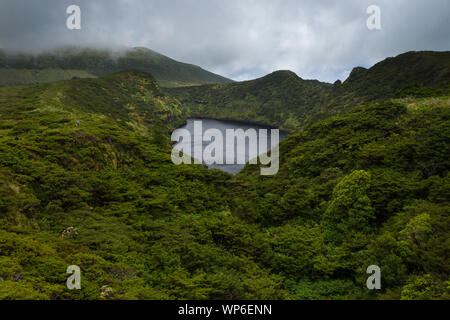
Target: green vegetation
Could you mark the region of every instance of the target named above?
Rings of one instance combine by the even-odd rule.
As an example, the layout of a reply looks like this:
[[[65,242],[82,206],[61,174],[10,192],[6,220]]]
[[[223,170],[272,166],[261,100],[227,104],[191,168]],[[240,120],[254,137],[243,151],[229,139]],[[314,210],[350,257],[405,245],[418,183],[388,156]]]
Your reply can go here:
[[[207,71],[197,66],[179,62],[146,48],[120,49],[115,50],[66,47],[35,55],[20,53],[11,53],[0,50],[0,86],[21,85],[72,79],[73,78],[89,78],[101,76],[127,70],[134,69],[150,73],[155,77],[161,86],[168,87],[190,86],[211,83],[218,83],[231,82],[231,80]]]
[[[28,84],[34,84],[46,82],[65,80],[80,78],[96,78],[96,76],[87,71],[81,70],[74,70],[52,69],[18,69],[2,68],[0,71],[0,86],[10,86]]]
[[[405,96],[432,96],[441,95],[450,92],[450,52],[409,52],[394,58],[389,58],[377,64],[368,70],[360,67],[355,68],[344,83],[338,81],[334,84],[322,83],[315,80],[303,80],[294,73],[289,71],[278,71],[259,79],[238,83],[209,85],[198,87],[191,87],[168,89],[168,93],[176,97],[187,107],[194,116],[207,116],[217,118],[254,121],[276,126],[289,131],[298,129],[330,116],[339,114],[359,105],[364,105],[374,101],[381,101],[394,97]]]
[[[448,284],[450,269],[448,255],[450,237],[448,156],[450,136],[449,123],[450,109],[449,96],[423,99],[399,99],[358,108],[344,114],[321,121],[300,132],[290,135],[280,146],[281,166],[278,175],[270,178],[260,176],[255,166],[248,166],[237,177],[249,181],[247,190],[252,196],[236,200],[239,204],[239,213],[243,219],[267,226],[278,225],[282,228],[302,228],[306,234],[318,230],[323,248],[312,246],[307,249],[311,256],[301,261],[307,264],[301,273],[308,275],[302,282],[301,291],[304,296],[305,283],[310,283],[308,289],[329,276],[332,280],[359,281],[359,286],[353,286],[352,291],[362,287],[365,268],[373,263],[382,269],[384,292],[377,294],[378,298],[408,299],[413,298],[449,298]]]
[[[331,113],[325,118],[295,130],[280,145],[280,170],[276,176],[260,176],[258,166],[248,166],[236,176],[197,165],[174,166],[170,159],[169,132],[197,111],[209,116],[209,107],[193,106],[162,91],[151,75],[138,71],[127,71],[96,79],[82,79],[0,89],[0,299],[450,299],[450,269],[448,251],[450,247],[449,186],[450,97],[445,85],[413,82],[394,90],[389,97]],[[275,101],[284,97],[276,88],[278,82],[288,92],[304,84],[308,92],[334,89],[316,82],[304,82],[291,73],[280,72],[254,82],[193,88],[183,92],[205,91],[205,97],[218,87],[240,93],[240,86],[257,86],[248,92],[263,92]],[[382,274],[382,291],[371,291],[366,288],[366,267],[374,264],[380,266]],[[65,285],[68,265],[79,265],[82,271],[82,290],[68,290]],[[237,117],[235,109],[225,109],[217,116]],[[317,109],[326,110],[320,101],[326,96],[317,99]],[[302,127],[301,115],[291,127]],[[250,115],[253,110],[242,108],[243,114]],[[357,100],[373,99],[362,96]]]

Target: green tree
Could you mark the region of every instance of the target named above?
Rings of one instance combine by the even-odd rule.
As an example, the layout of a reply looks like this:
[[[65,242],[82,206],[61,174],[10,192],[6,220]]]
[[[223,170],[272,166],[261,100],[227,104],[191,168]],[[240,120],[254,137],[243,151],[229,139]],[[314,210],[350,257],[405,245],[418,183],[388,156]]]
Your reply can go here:
[[[323,217],[323,224],[326,230],[326,237],[328,241],[339,243],[351,234],[356,232],[369,233],[372,231],[371,222],[374,218],[374,210],[371,205],[371,202],[367,194],[370,184],[371,176],[367,171],[359,170],[353,172],[341,180],[336,186],[333,191],[332,198]]]

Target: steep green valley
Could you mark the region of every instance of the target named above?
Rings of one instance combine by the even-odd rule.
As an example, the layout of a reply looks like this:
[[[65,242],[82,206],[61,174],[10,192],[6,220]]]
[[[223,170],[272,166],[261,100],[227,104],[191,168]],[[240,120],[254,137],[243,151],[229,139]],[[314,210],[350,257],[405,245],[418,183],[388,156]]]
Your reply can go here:
[[[355,69],[345,83],[328,84],[300,78],[290,71],[278,71],[258,80],[163,90],[153,76],[142,71],[128,70],[100,77],[0,88],[0,299],[450,299],[450,277],[449,155],[450,127],[450,53],[409,53],[384,61],[370,69]],[[277,125],[292,132],[280,145],[280,172],[274,176],[260,176],[258,166],[248,165],[236,176],[199,165],[174,165],[171,160],[170,133],[191,116],[246,120]],[[366,268],[371,265],[380,265],[384,284],[381,291],[369,291],[366,286]],[[65,284],[68,265],[79,265],[82,271],[82,290],[68,290]]]

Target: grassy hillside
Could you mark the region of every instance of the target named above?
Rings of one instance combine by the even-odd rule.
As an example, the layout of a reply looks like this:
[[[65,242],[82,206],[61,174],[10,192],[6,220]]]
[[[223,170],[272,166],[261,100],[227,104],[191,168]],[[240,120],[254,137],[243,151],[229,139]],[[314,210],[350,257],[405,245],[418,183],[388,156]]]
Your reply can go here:
[[[0,50],[0,86],[40,83],[77,78],[88,78],[101,76],[125,70],[134,69],[150,73],[155,77],[161,86],[170,87],[197,85],[212,83],[232,82],[231,80],[207,71],[197,66],[179,62],[146,48],[139,48],[115,50],[83,48],[61,48],[45,53],[34,55],[19,53],[12,53]]]
[[[360,68],[355,68],[343,85],[346,90],[351,91],[370,99],[384,98],[394,94],[403,89],[404,90],[415,87],[428,87],[436,89],[445,87],[450,85],[450,52],[437,52],[423,51],[421,52],[408,52],[393,58],[389,58],[376,64],[369,69]]]
[[[184,88],[177,88],[166,90],[169,94],[178,98],[193,116],[199,115],[220,118],[229,118],[239,120],[245,120],[264,123],[279,126],[283,129],[292,130],[311,119],[312,110],[318,109],[325,104],[326,94],[332,89],[332,85],[321,83],[317,81],[303,80],[294,73],[289,71],[277,71],[262,78],[250,81],[228,84],[222,84]]]
[[[278,71],[259,79],[244,82],[196,87],[167,89],[169,93],[177,98],[190,109],[194,115],[207,115],[217,117],[250,120],[269,124],[288,130],[303,128],[307,125],[331,115],[335,115],[359,105],[363,105],[378,100],[382,100],[397,96],[442,94],[450,89],[450,52],[409,52],[393,58],[389,58],[377,64],[368,70],[360,67],[355,68],[344,83],[338,81],[333,85],[312,80],[303,80],[290,71]]]
[[[448,258],[450,238],[448,154],[450,137],[449,125],[450,95],[428,87],[409,87],[407,94],[402,90],[389,99],[360,106],[294,131],[280,146],[281,164],[279,173],[273,177],[260,176],[258,166],[248,166],[237,176],[195,165],[174,166],[170,159],[169,131],[189,115],[199,111],[162,91],[151,75],[138,71],[127,71],[96,79],[81,79],[26,86],[0,88],[0,299],[394,299],[449,299],[450,264]],[[279,81],[287,91],[311,92],[310,100],[322,91],[334,90],[331,86],[303,80],[288,72],[279,72],[254,82],[243,84],[270,94],[264,98],[287,99],[273,85]],[[374,263],[382,269],[382,291],[369,291],[366,287],[366,268]],[[79,265],[82,271],[82,290],[69,291],[65,285],[68,265]],[[239,84],[232,84],[230,93],[245,94]],[[231,118],[237,114],[231,111],[222,115]],[[203,115],[209,115],[209,109],[205,107]]]
[[[348,282],[363,283],[366,269],[371,264],[381,266],[384,290],[378,294],[378,298],[401,299],[420,299],[449,298],[450,264],[448,257],[450,245],[450,183],[448,155],[450,151],[450,95],[440,97],[396,99],[357,108],[340,116],[321,121],[287,138],[280,146],[281,166],[278,176],[261,177],[256,166],[248,166],[239,174],[239,178],[247,181],[245,190],[237,190],[235,202],[239,204],[236,214],[247,221],[269,226],[277,225],[280,245],[284,251],[276,263],[289,280],[298,299],[320,297],[315,290],[324,279],[329,279],[327,287],[338,292],[357,290],[358,286],[352,287]],[[285,233],[288,228],[293,231],[289,236]]]
[[[0,71],[0,86],[11,86],[27,84],[43,83],[47,82],[56,81],[66,80],[76,78],[96,78],[96,76],[88,71],[82,70],[74,70],[52,69],[18,69],[2,68]]]
[[[280,278],[254,262],[250,257],[220,245],[220,233],[225,223],[226,230],[243,224],[230,214],[226,186],[229,175],[223,172],[206,170],[201,166],[174,166],[171,162],[166,123],[170,116],[176,116],[179,106],[175,100],[161,93],[151,76],[137,72],[125,72],[100,79],[67,81],[26,87],[0,88],[0,153],[0,234],[0,299],[59,299],[74,298],[86,299],[119,298],[127,299],[202,298],[285,298]],[[76,292],[65,289],[66,269],[69,264],[79,265],[83,271],[83,291]],[[76,126],[76,120],[81,120],[80,128]]]

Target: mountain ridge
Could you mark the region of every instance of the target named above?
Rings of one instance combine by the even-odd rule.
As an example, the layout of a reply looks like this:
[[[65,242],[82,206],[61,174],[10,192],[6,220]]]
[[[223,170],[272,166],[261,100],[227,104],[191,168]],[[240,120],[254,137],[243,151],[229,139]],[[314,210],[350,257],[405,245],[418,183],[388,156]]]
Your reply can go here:
[[[149,49],[143,47],[112,49],[95,49],[87,47],[62,47],[36,54],[32,54],[16,52],[11,53],[0,49],[0,85],[17,85],[64,80],[80,77],[82,78],[97,77],[129,69],[136,69],[150,73],[155,77],[162,86],[175,86],[196,85],[210,83],[232,82],[231,80],[203,69],[195,65],[180,62]]]
[[[355,67],[348,78],[343,82],[337,81],[333,84],[312,80],[305,80],[291,71],[276,71],[260,78],[252,80],[227,84],[210,85],[180,88],[167,88],[167,92],[189,107],[194,115],[205,114],[209,116],[224,117],[232,115],[237,119],[255,121],[288,130],[302,128],[313,122],[331,115],[339,114],[355,106],[375,101],[379,101],[400,95],[423,95],[432,94],[432,91],[450,91],[450,52],[438,52],[424,51],[422,52],[408,52],[382,61],[368,69],[361,67]]]

